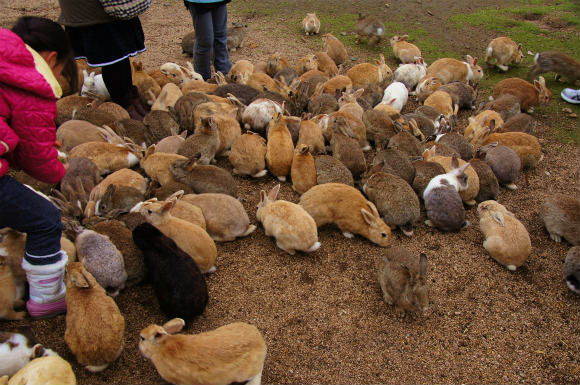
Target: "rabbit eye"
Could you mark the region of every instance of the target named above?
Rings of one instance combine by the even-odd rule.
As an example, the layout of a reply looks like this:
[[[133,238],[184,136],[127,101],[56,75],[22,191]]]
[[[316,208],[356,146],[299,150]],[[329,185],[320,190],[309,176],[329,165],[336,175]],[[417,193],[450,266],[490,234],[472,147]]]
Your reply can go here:
[[[147,210],[148,214],[152,214],[152,210],[150,209]]]
[[[140,336],[141,341],[145,341],[145,337],[144,336]]]
[[[383,232],[382,234],[381,232],[381,237],[384,238],[388,237],[387,236],[387,234]]]

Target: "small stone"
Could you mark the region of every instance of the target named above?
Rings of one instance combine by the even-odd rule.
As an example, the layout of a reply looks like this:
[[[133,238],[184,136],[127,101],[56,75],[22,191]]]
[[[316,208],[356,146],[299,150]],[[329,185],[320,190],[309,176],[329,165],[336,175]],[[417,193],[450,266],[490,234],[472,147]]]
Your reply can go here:
[[[433,16],[433,13],[432,12],[428,10],[427,13],[428,14],[431,16]]]
[[[457,311],[453,313],[456,315],[461,315],[462,313],[463,312]]]
[[[390,4],[386,3],[385,2],[385,7],[389,8],[390,6]]]
[[[343,36],[346,36],[347,34],[347,32],[343,31],[339,33]]]
[[[570,118],[578,118],[578,115],[576,113],[572,113],[567,116]]]
[[[571,114],[573,112],[570,108],[566,107],[567,108],[563,108],[561,111],[564,113],[568,113]]]
[[[551,175],[549,171],[545,171],[545,173],[548,177],[549,176]]]

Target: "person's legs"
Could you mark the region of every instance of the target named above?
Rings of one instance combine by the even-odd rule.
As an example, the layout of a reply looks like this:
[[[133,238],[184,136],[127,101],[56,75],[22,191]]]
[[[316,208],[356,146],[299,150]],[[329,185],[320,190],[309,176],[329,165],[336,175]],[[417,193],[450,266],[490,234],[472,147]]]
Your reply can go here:
[[[231,68],[232,64],[229,57],[229,53],[227,47],[227,5],[224,4],[219,6],[212,11],[212,17],[214,32],[213,48],[214,50],[214,66],[216,72],[220,71],[225,75],[227,75]]]
[[[189,8],[193,21],[196,37],[194,45],[194,69],[202,76],[204,80],[211,78],[211,53],[214,36],[214,29],[211,12],[202,12],[193,5],[189,4]]]
[[[60,212],[51,202],[37,193],[8,176],[3,176],[0,180],[0,228],[9,227],[27,234],[24,258],[21,265],[25,271],[29,285],[29,300],[26,305],[31,317],[45,317],[55,315],[66,311],[65,294],[65,287],[63,282],[64,270],[68,258],[65,252],[61,250],[60,243],[62,232],[62,226]]]
[[[133,85],[132,80],[131,64],[129,58],[126,58],[110,65],[102,66],[102,72],[103,80],[111,96],[112,101],[120,105],[127,110],[132,118],[141,121],[147,112],[141,104],[139,97],[137,88]]]

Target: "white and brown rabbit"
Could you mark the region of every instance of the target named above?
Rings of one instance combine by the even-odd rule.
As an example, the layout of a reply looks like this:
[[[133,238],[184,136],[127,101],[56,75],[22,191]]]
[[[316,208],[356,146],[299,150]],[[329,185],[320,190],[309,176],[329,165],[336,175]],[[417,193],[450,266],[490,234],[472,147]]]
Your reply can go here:
[[[577,196],[562,194],[554,194],[548,196],[543,202],[540,211],[540,216],[552,240],[560,242],[564,239],[574,246],[580,246],[580,201]]]
[[[312,217],[318,227],[328,224],[336,224],[346,238],[353,238],[356,233],[368,239],[381,247],[388,247],[392,241],[391,229],[381,218],[379,213],[374,204],[366,199],[358,189],[341,183],[326,183],[313,187],[301,196],[300,204]]]
[[[480,203],[478,207],[479,221],[480,229],[485,236],[484,247],[496,261],[503,265],[510,271],[514,271],[519,267],[524,264],[531,252],[531,242],[528,232],[523,224],[510,212],[501,204],[493,200],[489,200]]]
[[[386,250],[379,264],[378,273],[378,279],[383,295],[384,301],[391,305],[394,305],[398,312],[403,316],[407,312],[425,312],[429,306],[428,286],[426,274],[427,272],[427,256],[422,252],[417,259],[417,254],[403,247],[393,247]]]
[[[260,332],[255,326],[240,322],[228,324],[211,331],[192,335],[178,334],[186,323],[181,319],[175,318],[161,326],[153,324],[141,330],[140,335],[139,349],[146,358],[150,359],[160,375],[165,381],[176,384],[201,384],[224,385],[235,383],[246,383],[250,385],[261,385],[261,376],[266,355],[266,344]]]
[[[563,273],[567,284],[570,289],[571,290],[580,295],[580,246],[573,246],[568,252],[566,256],[565,262],[563,266]]]
[[[0,376],[12,376],[31,361],[37,358],[49,356],[59,356],[53,350],[46,348],[38,342],[31,328],[27,326],[17,328],[15,332],[4,331],[0,331]]]
[[[503,71],[505,72],[509,69],[508,65],[512,63],[520,64],[524,56],[522,49],[521,44],[516,44],[511,38],[503,36],[493,39],[489,44],[486,50],[485,63],[489,63],[492,59],[496,59],[495,65]]]
[[[556,80],[562,77],[564,77],[568,83],[580,84],[580,63],[565,53],[554,51],[548,51],[546,52],[537,53],[534,58],[534,64],[530,69],[528,73],[528,78],[533,79],[540,74],[548,72],[556,72]]]
[[[375,60],[376,65],[369,63],[361,63],[357,64],[347,71],[347,76],[351,79],[353,88],[367,88],[373,85],[383,86],[389,83],[392,79],[393,75],[392,71],[385,61],[384,54],[379,55],[380,60]]]
[[[427,69],[427,76],[435,76],[441,79],[442,83],[445,84],[455,81],[460,81],[464,83],[472,82],[473,83],[477,83],[482,79],[484,74],[482,68],[477,63],[478,58],[474,58],[469,55],[466,55],[466,61],[464,62],[451,58],[441,58],[432,63]]]
[[[465,219],[465,211],[461,197],[458,193],[467,189],[468,185],[468,177],[464,172],[470,164],[467,163],[460,167],[457,158],[453,157],[451,163],[451,170],[444,174],[434,177],[429,183],[425,189],[423,195],[428,218],[429,218],[425,223],[430,226],[433,226],[443,231],[457,231],[469,224]]]
[[[305,32],[306,36],[311,35],[318,34],[320,30],[320,21],[316,15],[315,13],[307,13],[303,20],[302,21],[302,25],[303,29]]]
[[[71,262],[66,267],[66,301],[67,309],[64,339],[67,345],[76,358],[79,364],[92,372],[98,372],[104,370],[120,356],[124,346],[124,339],[125,321],[115,301],[107,295],[105,291],[80,262]]]
[[[279,184],[267,193],[262,189],[260,193],[261,199],[257,207],[256,216],[257,220],[262,223],[266,236],[273,236],[276,240],[277,246],[288,253],[294,255],[296,251],[311,252],[316,251],[319,247],[317,226],[314,220],[306,210],[301,206],[285,200],[275,200],[280,188]]]

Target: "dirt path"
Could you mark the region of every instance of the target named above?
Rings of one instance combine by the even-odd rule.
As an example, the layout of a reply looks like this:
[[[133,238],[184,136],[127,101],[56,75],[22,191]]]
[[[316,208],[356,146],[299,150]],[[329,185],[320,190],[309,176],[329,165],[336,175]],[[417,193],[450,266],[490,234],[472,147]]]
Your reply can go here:
[[[579,383],[580,308],[578,296],[569,291],[563,280],[561,269],[569,245],[555,243],[549,239],[538,216],[538,208],[544,198],[556,192],[578,194],[579,148],[555,142],[548,129],[550,118],[540,112],[537,134],[542,144],[545,158],[536,169],[526,172],[528,184],[521,177],[516,191],[501,190],[498,200],[516,214],[530,232],[533,251],[527,263],[513,274],[492,260],[482,247],[483,237],[479,230],[476,209],[468,210],[469,227],[458,233],[441,233],[420,223],[410,239],[394,231],[394,245],[427,254],[431,307],[426,315],[400,321],[392,307],[384,303],[376,276],[382,249],[359,237],[351,240],[345,239],[335,227],[320,229],[321,248],[315,254],[290,256],[278,249],[261,227],[248,237],[231,242],[218,244],[217,272],[207,277],[210,301],[204,314],[186,327],[185,332],[194,333],[210,330],[231,322],[243,321],[255,324],[262,332],[269,347],[262,380],[268,383]],[[63,341],[65,316],[46,321],[0,322],[0,330],[30,324],[41,342],[55,350],[72,364],[79,384],[158,384],[163,382],[152,365],[138,351],[139,330],[152,323],[165,323],[150,285],[144,284],[121,292],[116,300],[126,320],[125,349],[118,361],[101,373],[92,374],[79,366]],[[475,6],[449,0],[423,1],[391,0],[388,8],[381,2],[363,0],[355,2],[318,2],[316,6],[332,8],[339,3],[343,13],[350,13],[374,5],[376,12],[419,24],[459,54],[482,50],[491,37],[484,30],[451,31],[441,22],[448,12],[470,12]],[[180,47],[181,37],[191,29],[191,19],[180,0],[154,1],[152,8],[142,18],[148,51],[138,57],[148,70],[167,61],[186,62]],[[249,28],[244,48],[232,54],[232,59],[266,60],[267,55],[280,50],[292,62],[312,51],[281,14],[277,25],[265,24],[258,14],[230,14],[230,19],[247,21]],[[0,27],[8,27],[20,14],[32,14],[56,18],[59,10],[57,0],[15,1],[3,6]],[[259,180],[236,178],[243,203],[253,223],[260,189],[270,190],[277,182],[271,175]],[[281,189],[280,198],[298,202],[298,196],[286,182]],[[355,54],[361,62],[375,55],[362,50]],[[312,2],[303,0],[292,5],[306,10]],[[570,120],[570,130],[578,129],[578,121]],[[410,102],[403,112],[412,111],[417,105]],[[485,5],[503,5],[504,1],[492,0]],[[385,56],[392,60],[390,48],[385,45]],[[460,119],[464,123],[469,113],[461,112]],[[226,160],[218,164],[230,169]]]

